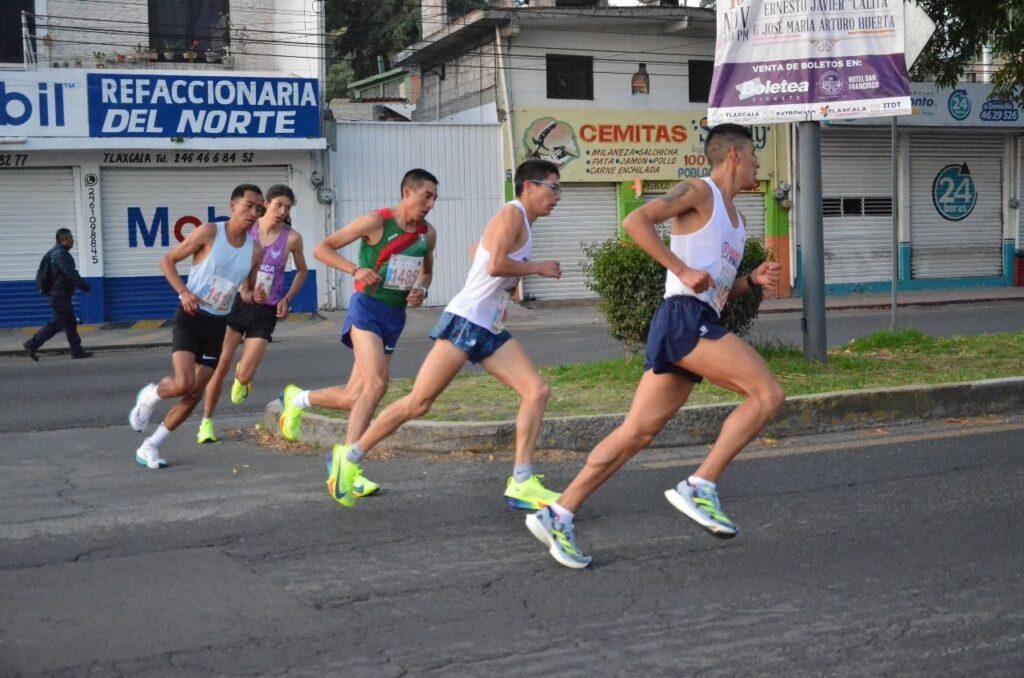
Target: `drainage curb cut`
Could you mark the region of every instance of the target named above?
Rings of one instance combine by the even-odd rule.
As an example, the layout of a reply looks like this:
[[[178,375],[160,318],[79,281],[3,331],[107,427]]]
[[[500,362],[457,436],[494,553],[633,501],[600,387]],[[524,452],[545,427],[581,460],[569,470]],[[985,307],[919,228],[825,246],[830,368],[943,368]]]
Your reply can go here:
[[[788,399],[779,415],[765,431],[776,438],[947,418],[1024,413],[1024,376],[953,384],[837,392],[793,397]],[[396,452],[420,452],[435,453],[457,451],[489,452],[511,450],[514,446],[515,421],[467,422],[412,421],[406,424],[380,445],[381,449]],[[543,423],[536,448],[588,451],[623,421],[624,414],[547,418]],[[711,443],[717,436],[723,421],[736,408],[736,403],[683,408],[668,424],[650,447],[671,447]],[[302,441],[325,447],[344,439],[345,421],[308,413],[303,418]],[[281,404],[276,400],[265,406],[264,421],[269,431],[276,433]]]

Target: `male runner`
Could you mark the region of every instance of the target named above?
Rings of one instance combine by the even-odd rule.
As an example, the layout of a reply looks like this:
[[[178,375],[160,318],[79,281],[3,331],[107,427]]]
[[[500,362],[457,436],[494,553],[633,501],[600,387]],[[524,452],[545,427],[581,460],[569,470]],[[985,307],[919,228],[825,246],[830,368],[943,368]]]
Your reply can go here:
[[[720,325],[718,317],[727,298],[749,293],[754,285],[773,285],[778,279],[780,265],[767,261],[746,277],[735,280],[746,242],[743,221],[733,203],[736,193],[756,186],[758,162],[749,130],[736,124],[722,124],[711,129],[705,144],[705,153],[711,165],[711,177],[679,183],[670,193],[633,211],[624,222],[625,229],[640,247],[667,269],[665,299],[653,317],[647,343],[645,371],[625,421],[591,451],[584,467],[555,503],[525,518],[529,529],[559,563],[571,568],[585,568],[592,560],[581,552],[574,538],[573,517],[583,502],[636,453],[645,448],[685,403],[695,384],[705,378],[746,398],[724,422],[719,437],[697,471],[664,494],[672,505],[715,535],[727,537],[737,534],[736,526],[721,509],[715,484],[731,460],[767,425],[785,401],[784,392],[756,350]],[[665,246],[654,225],[672,219],[670,247]]]
[[[431,282],[436,231],[425,219],[435,204],[438,193],[438,179],[424,169],[412,169],[404,175],[400,185],[401,201],[395,208],[383,208],[358,218],[329,236],[315,247],[314,256],[323,263],[355,277],[356,291],[351,298],[340,340],[354,352],[354,362],[347,385],[307,391],[290,384],[284,389],[279,427],[284,438],[295,441],[299,437],[303,410],[312,405],[349,411],[345,442],[350,445],[365,431],[377,406],[388,389],[390,361],[406,322],[406,306],[419,307],[425,299]],[[360,239],[358,262],[351,262],[336,251]],[[380,485],[361,477],[355,490],[361,497],[375,492]]]
[[[167,462],[159,456],[159,447],[169,434],[191,414],[216,366],[224,340],[226,320],[238,288],[244,283],[254,287],[263,249],[247,235],[256,218],[257,206],[262,203],[262,192],[253,184],[241,184],[231,194],[229,221],[208,223],[198,227],[181,243],[164,255],[159,264],[164,275],[182,301],[175,314],[172,336],[172,363],[174,375],[163,379],[159,384],[149,384],[138,392],[135,405],[129,413],[129,424],[138,433],[145,430],[156,403],[163,399],[180,397],[156,431],[143,442],[136,452],[136,462],[150,469],[166,468]],[[186,284],[176,271],[176,264],[192,255],[192,267]],[[254,300],[259,304],[267,300],[261,289],[255,289]]]
[[[294,192],[287,185],[272,185],[264,197],[264,213],[249,231],[249,237],[259,242],[264,252],[255,284],[268,297],[264,303],[255,303],[249,290],[240,290],[229,315],[221,355],[214,373],[206,387],[204,401],[204,414],[197,436],[197,444],[217,442],[212,419],[228,372],[238,345],[244,340],[242,356],[237,366],[230,397],[233,404],[240,404],[247,399],[255,373],[265,354],[278,320],[288,317],[291,302],[301,289],[309,273],[303,254],[303,238],[287,224],[290,212],[295,203]],[[289,289],[285,292],[285,268],[290,255],[297,270]]]
[[[333,498],[344,506],[353,506],[356,499],[355,486],[362,473],[360,464],[367,451],[409,420],[423,416],[468,360],[477,363],[521,396],[517,420],[515,465],[504,494],[509,504],[518,508],[541,508],[559,496],[545,488],[533,471],[533,456],[543,414],[550,391],[521,345],[503,327],[506,306],[520,278],[531,274],[560,279],[561,271],[558,261],[531,262],[533,221],[550,213],[559,201],[561,188],[557,166],[545,160],[528,160],[517,168],[514,180],[517,199],[503,206],[485,228],[464,287],[448,305],[430,334],[436,342],[420,368],[411,393],[387,407],[354,444],[336,445],[333,449],[327,486]]]

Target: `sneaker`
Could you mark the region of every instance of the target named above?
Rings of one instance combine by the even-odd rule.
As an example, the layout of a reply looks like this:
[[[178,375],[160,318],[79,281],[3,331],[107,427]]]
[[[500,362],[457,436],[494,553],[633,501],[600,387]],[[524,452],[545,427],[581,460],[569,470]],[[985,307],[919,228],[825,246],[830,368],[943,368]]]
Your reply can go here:
[[[196,440],[197,444],[216,443],[218,442],[214,429],[212,420],[208,418],[203,418],[198,431]]]
[[[326,483],[329,494],[340,504],[347,507],[354,506],[357,498],[354,491],[356,478],[362,475],[362,471],[360,465],[348,460],[347,455],[352,446],[337,444],[332,449],[332,463]]]
[[[704,485],[695,486],[685,479],[674,488],[665,491],[666,499],[677,509],[717,536],[726,537],[734,537],[738,532],[738,528],[722,511],[716,490]]]
[[[26,356],[34,361],[38,362],[39,358],[37,354],[37,349],[31,345],[31,339],[23,343],[23,347],[25,351]]]
[[[152,383],[139,390],[137,394],[136,402],[129,414],[129,422],[132,429],[138,432],[143,432],[148,424],[154,406],[145,404],[144,401],[156,393],[157,385]]]
[[[504,494],[507,504],[513,508],[536,511],[549,505],[557,500],[560,494],[546,489],[539,480],[544,477],[542,474],[531,475],[527,480],[520,483],[515,482],[514,477],[509,477]]]
[[[72,359],[87,359],[93,357],[93,352],[84,350],[78,352],[70,354]]]
[[[157,469],[166,468],[168,465],[166,461],[160,457],[158,449],[146,441],[138,449],[136,453],[136,460],[138,464],[149,469]]]
[[[361,498],[372,495],[380,489],[380,485],[360,474],[356,478],[354,482],[353,493],[356,498]],[[325,458],[327,472],[330,476],[332,465],[333,452],[327,452]]]
[[[302,390],[294,384],[288,384],[280,395],[282,406],[282,411],[278,421],[279,430],[285,439],[293,442],[298,441],[301,427],[301,421],[303,413],[302,409],[292,403],[293,397]]]
[[[559,522],[557,516],[551,509],[547,507],[527,516],[525,522],[531,533],[542,543],[549,547],[549,553],[559,563],[569,568],[580,569],[587,567],[591,562],[591,557],[584,555],[576,544],[573,525]]]
[[[244,384],[235,377],[232,387],[230,395],[232,403],[238,405],[244,403],[248,396],[250,389],[250,385]]]

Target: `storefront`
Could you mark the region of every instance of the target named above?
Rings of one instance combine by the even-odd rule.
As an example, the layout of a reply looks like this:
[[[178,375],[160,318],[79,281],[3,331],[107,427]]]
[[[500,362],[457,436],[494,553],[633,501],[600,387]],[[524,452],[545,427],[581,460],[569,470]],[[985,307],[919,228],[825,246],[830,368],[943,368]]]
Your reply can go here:
[[[622,218],[646,201],[664,194],[680,181],[709,175],[710,169],[702,150],[707,130],[704,110],[673,112],[644,112],[640,120],[636,111],[589,111],[582,109],[521,108],[514,111],[513,126],[517,164],[531,157],[553,161],[561,169],[562,198],[553,213],[539,222],[534,232],[534,259],[558,259],[564,275],[558,280],[531,277],[524,280],[525,297],[546,300],[569,300],[593,297],[586,285],[583,270],[585,246],[610,239],[620,233]],[[756,148],[761,164],[759,190],[739,195],[736,202],[747,223],[748,237],[767,238],[768,214],[766,196],[774,176],[787,176],[779,171],[778,142],[771,128],[761,127],[754,130]],[[788,225],[778,229],[788,238]]]
[[[1021,135],[1024,130],[1024,112],[1009,102],[989,101],[990,85],[975,84],[961,85],[951,90],[939,90],[931,83],[912,83],[914,115],[899,118],[899,256],[900,288],[911,289],[1014,285],[1014,254],[1020,250]],[[823,201],[826,281],[832,292],[857,291],[887,288],[891,277],[892,223],[890,132],[887,120],[836,122],[826,127],[822,136]]]
[[[144,72],[93,72],[65,69],[57,72],[5,74],[2,78],[7,95],[0,133],[0,218],[9,245],[0,251],[0,288],[7,302],[0,309],[0,326],[32,326],[48,318],[47,302],[34,288],[35,269],[42,254],[54,244],[54,231],[64,226],[76,233],[75,258],[80,272],[92,283],[92,293],[75,295],[83,323],[170,317],[177,303],[176,296],[159,271],[159,259],[200,224],[228,219],[230,191],[239,183],[254,183],[265,190],[275,183],[289,184],[297,195],[291,223],[304,237],[311,276],[292,306],[295,311],[313,311],[321,304],[311,251],[328,226],[329,209],[318,201],[316,172],[323,172],[316,80],[205,73],[201,76]],[[189,263],[182,263],[178,271],[187,276]]]

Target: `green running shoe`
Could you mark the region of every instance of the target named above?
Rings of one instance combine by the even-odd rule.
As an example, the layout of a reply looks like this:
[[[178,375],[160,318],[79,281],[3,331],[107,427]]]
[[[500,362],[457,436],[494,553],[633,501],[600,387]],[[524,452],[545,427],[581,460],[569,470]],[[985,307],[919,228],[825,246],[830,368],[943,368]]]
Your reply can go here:
[[[508,505],[517,509],[532,510],[536,511],[549,505],[557,500],[560,494],[546,489],[539,480],[544,477],[542,474],[531,475],[527,480],[520,483],[515,482],[514,477],[509,476],[504,494]]]
[[[353,493],[356,498],[361,498],[372,495],[380,489],[380,485],[360,474],[355,480],[353,489]],[[328,451],[325,456],[326,469],[329,477],[332,469],[333,451]]]
[[[326,483],[328,491],[332,498],[343,506],[350,507],[355,505],[357,497],[354,491],[357,477],[361,476],[362,472],[359,464],[347,460],[347,455],[352,446],[337,444],[332,449],[332,465]]]
[[[250,389],[250,385],[244,384],[235,377],[231,391],[231,399],[232,403],[238,405],[244,403],[248,396]]]
[[[199,427],[196,440],[197,444],[216,443],[218,442],[218,438],[216,437],[212,420],[208,418],[203,418]]]
[[[293,404],[292,400],[297,393],[301,392],[300,388],[293,384],[289,384],[285,388],[280,396],[282,407],[282,411],[279,417],[278,422],[279,429],[282,435],[286,440],[294,442],[298,441],[301,427],[301,421],[303,414],[303,409]]]

